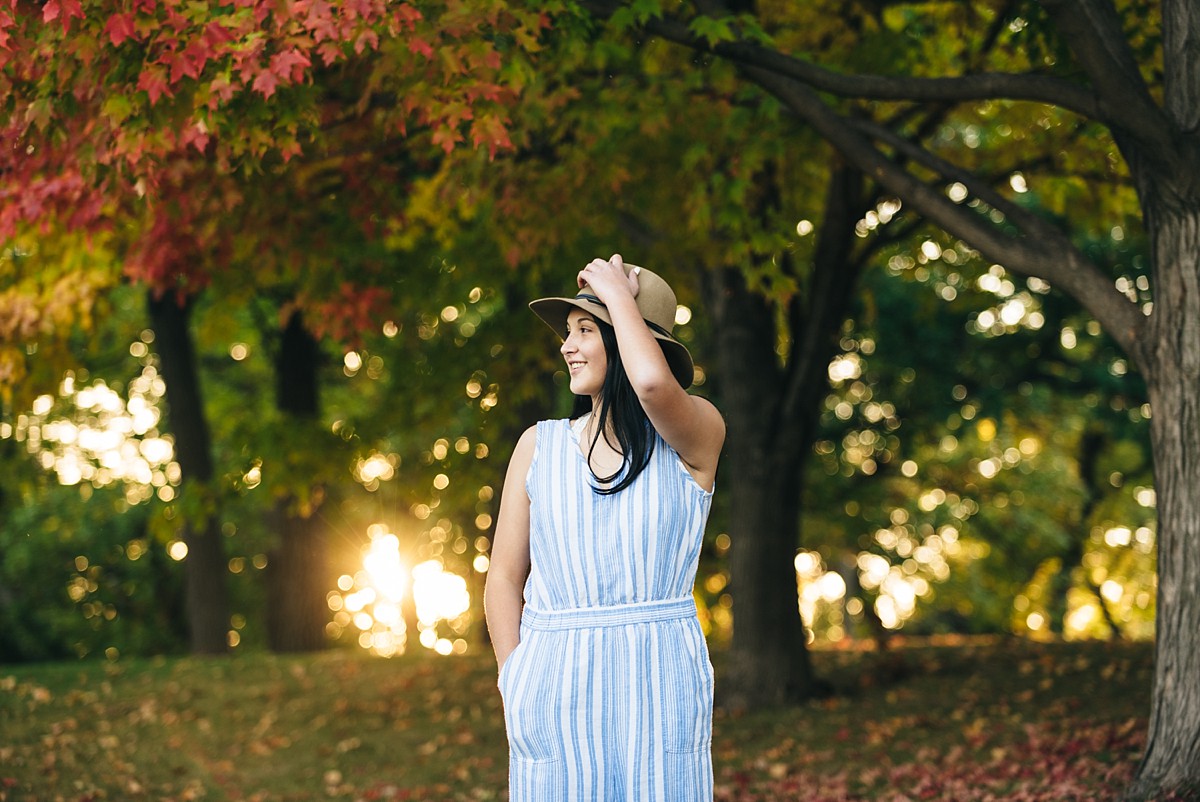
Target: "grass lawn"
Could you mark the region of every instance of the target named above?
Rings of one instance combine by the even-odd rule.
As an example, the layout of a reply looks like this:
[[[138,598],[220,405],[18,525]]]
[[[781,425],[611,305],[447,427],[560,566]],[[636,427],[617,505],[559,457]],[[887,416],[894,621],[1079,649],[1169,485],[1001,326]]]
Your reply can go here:
[[[340,651],[306,656],[247,654],[221,659],[176,658],[0,667],[0,800],[485,800],[506,800],[507,752],[491,654],[443,657],[427,653],[386,660]],[[1054,644],[999,639],[907,643],[886,654],[855,650],[814,651],[814,665],[837,689],[836,695],[803,706],[741,716],[718,713],[713,727],[717,800],[1115,800],[1134,769],[1144,740],[1152,672],[1152,645],[1097,642]]]

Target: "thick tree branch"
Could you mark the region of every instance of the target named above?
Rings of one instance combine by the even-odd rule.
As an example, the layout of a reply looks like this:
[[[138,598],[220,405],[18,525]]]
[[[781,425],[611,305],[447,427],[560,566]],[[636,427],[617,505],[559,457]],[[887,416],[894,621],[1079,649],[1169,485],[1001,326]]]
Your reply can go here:
[[[848,122],[862,132],[889,145],[899,154],[939,174],[949,181],[956,181],[964,185],[970,194],[998,210],[1027,233],[1053,240],[1060,239],[1059,247],[1071,247],[1062,232],[1046,221],[1022,208],[1003,196],[986,180],[980,176],[942,159],[923,147],[897,134],[870,121],[856,118]]]
[[[1108,122],[1109,110],[1103,107],[1099,97],[1079,85],[1056,77],[1034,73],[988,73],[939,78],[898,77],[874,75],[849,75],[832,71],[750,42],[723,42],[710,46],[708,42],[695,36],[683,22],[666,18],[647,21],[645,31],[701,52],[709,52],[747,66],[767,70],[804,83],[816,89],[843,96],[880,100],[944,101],[951,102],[991,99],[1028,100],[1057,106],[1096,120]],[[586,0],[581,4],[600,17],[609,17],[622,4],[608,0]]]
[[[854,226],[869,207],[870,198],[864,195],[862,173],[851,165],[840,163],[831,168],[824,206],[825,215],[818,230],[816,248],[812,258],[812,282],[806,297],[793,299],[788,317],[794,347],[785,370],[785,385],[780,404],[781,414],[795,421],[810,420],[818,406],[813,397],[824,390],[823,374],[834,352],[836,335],[857,282],[860,265],[851,258],[855,239]],[[812,442],[812,427],[805,425],[781,429],[780,446],[792,453],[806,450]]]
[[[1126,130],[1137,140],[1155,149],[1172,150],[1170,130],[1164,113],[1151,96],[1141,76],[1140,69],[1122,30],[1121,22],[1111,0],[1042,0],[1042,4],[1050,14],[1078,62],[1090,79],[1103,107],[1110,112],[1105,122]]]
[[[830,142],[855,166],[897,195],[932,222],[968,243],[989,258],[1016,272],[1042,278],[1061,288],[1077,300],[1101,322],[1135,363],[1144,364],[1143,341],[1140,335],[1146,321],[1138,307],[1116,290],[1111,279],[1067,242],[1063,235],[1047,240],[1027,236],[1017,237],[1009,236],[976,213],[955,203],[888,159],[848,121],[829,108],[812,89],[798,82],[758,68],[744,68],[746,75],[770,92]]]

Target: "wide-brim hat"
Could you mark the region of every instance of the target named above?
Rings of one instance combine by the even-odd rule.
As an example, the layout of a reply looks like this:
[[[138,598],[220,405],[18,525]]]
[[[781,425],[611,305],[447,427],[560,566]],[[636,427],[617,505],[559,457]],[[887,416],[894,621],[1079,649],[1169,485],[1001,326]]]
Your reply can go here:
[[[648,269],[625,263],[625,272],[638,268],[638,293],[635,299],[638,309],[650,330],[661,346],[672,373],[682,387],[686,389],[693,383],[694,374],[693,361],[686,347],[672,335],[677,309],[676,295],[664,279]],[[578,308],[611,325],[612,321],[607,308],[585,283],[574,297],[551,297],[538,299],[529,303],[529,307],[563,339],[567,338],[567,317],[571,309]]]

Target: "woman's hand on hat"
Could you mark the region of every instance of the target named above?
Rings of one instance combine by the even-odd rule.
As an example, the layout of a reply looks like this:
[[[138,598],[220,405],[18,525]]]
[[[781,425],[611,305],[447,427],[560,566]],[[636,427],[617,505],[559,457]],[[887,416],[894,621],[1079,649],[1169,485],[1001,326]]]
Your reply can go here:
[[[636,267],[626,272],[623,260],[620,254],[614,254],[609,260],[594,259],[580,271],[577,278],[578,286],[588,285],[603,302],[609,302],[609,292],[620,292],[622,288],[626,289],[632,297],[636,297],[639,290],[638,274],[641,269]]]

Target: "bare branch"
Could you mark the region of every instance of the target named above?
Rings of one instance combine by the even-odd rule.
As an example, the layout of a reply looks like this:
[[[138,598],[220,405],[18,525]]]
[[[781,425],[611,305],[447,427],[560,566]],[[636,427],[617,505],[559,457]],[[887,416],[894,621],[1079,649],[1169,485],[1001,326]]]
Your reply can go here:
[[[767,70],[745,67],[744,72],[812,126],[816,132],[835,146],[851,163],[898,196],[933,223],[966,242],[992,260],[1016,272],[1045,279],[1073,296],[1099,320],[1135,363],[1144,363],[1143,340],[1139,337],[1146,320],[1138,306],[1116,290],[1111,279],[1069,243],[1061,233],[1048,239],[1026,230],[1017,237],[1007,235],[978,214],[955,203],[888,159],[848,121],[829,108],[810,87]],[[925,156],[926,163],[937,157]]]

